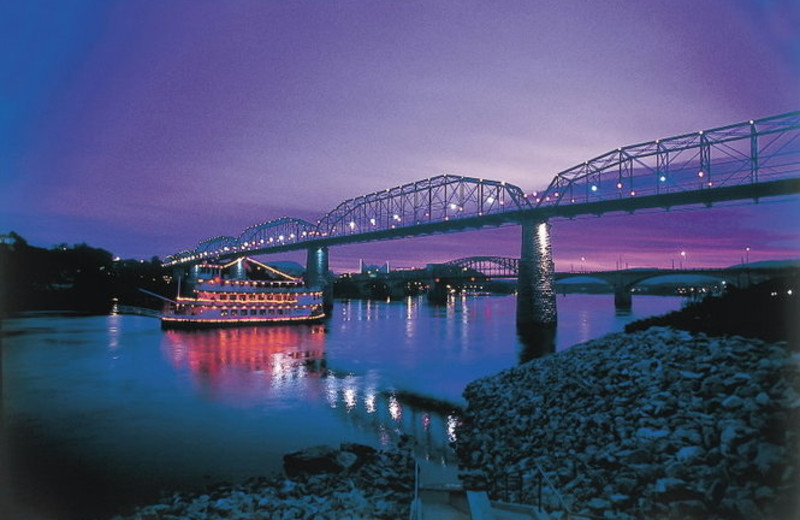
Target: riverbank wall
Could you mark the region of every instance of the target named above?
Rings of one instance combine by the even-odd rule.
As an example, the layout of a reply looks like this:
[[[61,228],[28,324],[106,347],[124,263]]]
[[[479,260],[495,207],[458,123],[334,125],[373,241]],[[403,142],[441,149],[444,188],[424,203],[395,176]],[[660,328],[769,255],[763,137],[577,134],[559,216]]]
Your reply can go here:
[[[540,499],[556,519],[569,512],[592,518],[623,519],[771,519],[794,518],[798,511],[798,449],[800,445],[800,356],[785,343],[771,343],[739,337],[713,337],[665,328],[653,328],[642,332],[609,335],[544,358],[537,359],[469,384],[464,393],[468,406],[458,432],[457,450],[466,486],[487,489],[501,500],[535,503]],[[541,475],[545,483],[542,494],[536,493]]]

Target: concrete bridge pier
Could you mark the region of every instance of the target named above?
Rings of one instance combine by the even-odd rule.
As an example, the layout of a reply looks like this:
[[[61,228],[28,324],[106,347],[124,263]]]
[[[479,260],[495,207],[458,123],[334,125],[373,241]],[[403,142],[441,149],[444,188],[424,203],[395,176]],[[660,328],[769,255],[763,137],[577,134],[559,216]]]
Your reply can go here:
[[[618,287],[615,289],[614,298],[615,309],[624,311],[628,311],[632,309],[632,294],[629,288],[622,287]]]
[[[554,276],[554,266],[550,234],[550,224],[546,221],[525,220],[521,223],[522,233],[521,255],[519,266],[517,304],[517,326],[520,331],[555,329],[557,322],[556,298]]]
[[[323,292],[323,305],[326,315],[333,309],[333,297],[332,282],[329,277],[329,260],[327,247],[307,249],[307,260],[306,267],[305,282],[308,287],[320,288]]]

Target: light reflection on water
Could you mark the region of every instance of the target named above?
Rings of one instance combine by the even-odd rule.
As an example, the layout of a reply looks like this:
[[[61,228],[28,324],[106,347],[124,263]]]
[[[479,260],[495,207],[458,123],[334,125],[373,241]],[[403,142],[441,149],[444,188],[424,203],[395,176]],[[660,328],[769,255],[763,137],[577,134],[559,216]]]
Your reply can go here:
[[[36,315],[6,320],[3,325],[3,419],[9,433],[13,480],[24,483],[22,494],[35,504],[44,490],[76,480],[64,498],[76,518],[108,513],[122,505],[155,495],[160,488],[198,487],[210,481],[237,480],[278,470],[284,453],[316,444],[352,441],[383,447],[393,444],[404,434],[413,434],[421,457],[442,461],[449,457],[448,444],[454,440],[458,417],[446,408],[434,410],[408,395],[428,396],[459,404],[465,384],[518,363],[533,351],[516,336],[514,297],[456,297],[443,306],[430,306],[420,297],[395,302],[337,301],[331,318],[325,325],[185,331],[161,331],[156,320],[133,316],[77,317]],[[635,297],[630,315],[616,315],[611,295],[572,295],[558,297],[559,324],[555,339],[556,349],[621,329],[626,321],[679,308],[680,298]],[[81,484],[71,474],[77,470],[95,477]],[[96,498],[98,485],[108,497],[107,501]]]

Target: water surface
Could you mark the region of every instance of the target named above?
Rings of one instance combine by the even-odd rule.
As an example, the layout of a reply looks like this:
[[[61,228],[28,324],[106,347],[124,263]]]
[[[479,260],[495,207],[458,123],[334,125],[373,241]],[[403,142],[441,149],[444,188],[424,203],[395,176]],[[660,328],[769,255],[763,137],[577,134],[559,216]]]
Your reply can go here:
[[[251,476],[271,474],[280,468],[283,454],[312,445],[354,441],[381,447],[392,445],[403,433],[414,435],[421,457],[446,460],[458,417],[445,406],[432,408],[406,396],[425,396],[460,405],[466,383],[514,365],[530,357],[537,347],[522,342],[516,332],[514,297],[457,297],[444,306],[430,306],[421,298],[388,303],[363,300],[337,301],[328,323],[318,325],[241,328],[200,331],[162,331],[156,319],[133,316],[90,316],[26,315],[3,321],[2,335],[3,417],[7,447],[3,462],[15,501],[51,518],[101,518],[126,509],[130,504],[155,499],[160,489],[199,489],[212,481],[240,481]],[[616,313],[611,295],[570,295],[558,297],[559,322],[555,338],[556,350],[622,329],[628,321],[680,308],[682,299],[636,295],[631,313]]]

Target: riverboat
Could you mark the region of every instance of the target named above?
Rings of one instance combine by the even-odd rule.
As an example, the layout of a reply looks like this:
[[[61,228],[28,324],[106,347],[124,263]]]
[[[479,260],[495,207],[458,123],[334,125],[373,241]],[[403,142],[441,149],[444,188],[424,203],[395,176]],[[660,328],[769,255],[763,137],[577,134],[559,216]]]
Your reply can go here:
[[[161,316],[162,328],[190,328],[301,323],[320,321],[325,317],[323,306],[323,293],[321,289],[307,287],[302,280],[253,259],[244,257],[224,265],[206,263],[193,267],[191,297],[178,296],[175,300],[169,300],[169,306]]]

